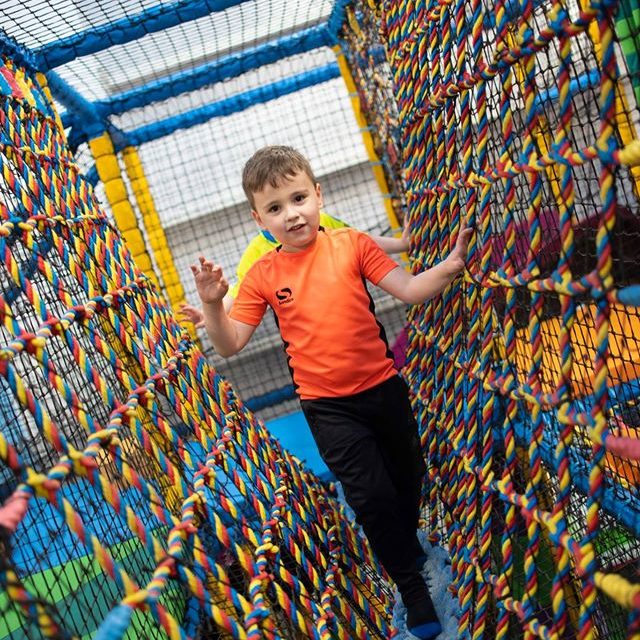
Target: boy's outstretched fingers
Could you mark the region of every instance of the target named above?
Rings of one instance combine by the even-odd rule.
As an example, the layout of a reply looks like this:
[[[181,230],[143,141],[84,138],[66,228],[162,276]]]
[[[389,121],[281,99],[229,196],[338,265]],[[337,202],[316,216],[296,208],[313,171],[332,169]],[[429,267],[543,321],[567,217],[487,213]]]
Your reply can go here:
[[[190,268],[195,277],[202,272],[222,272],[220,265],[215,265],[212,261],[208,260],[203,256],[199,256],[199,265],[190,265]]]
[[[204,327],[204,316],[201,309],[185,303],[179,307],[179,315],[182,321],[190,322],[194,324],[197,328]]]
[[[200,266],[202,270],[212,271],[214,267],[214,263],[210,261],[205,259],[203,255],[199,257]]]
[[[465,249],[465,253],[471,237],[471,235],[473,232],[473,228],[467,226],[460,231],[457,241],[458,246]]]

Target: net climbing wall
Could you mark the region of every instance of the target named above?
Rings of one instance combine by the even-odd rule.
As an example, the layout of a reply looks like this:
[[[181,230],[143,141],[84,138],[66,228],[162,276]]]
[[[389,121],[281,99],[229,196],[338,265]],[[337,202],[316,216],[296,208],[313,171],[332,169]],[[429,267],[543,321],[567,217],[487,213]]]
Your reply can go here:
[[[335,496],[274,440],[176,321],[176,304],[194,297],[187,266],[201,253],[214,254],[231,270],[249,238],[256,233],[237,181],[242,164],[252,149],[272,141],[294,144],[310,155],[320,179],[332,178],[326,189],[327,210],[362,228],[388,234],[391,222],[337,63],[327,25],[332,3],[294,9],[282,3],[59,3],[23,2],[2,6],[2,64],[0,68],[1,224],[0,473],[0,638],[128,638],[389,637],[393,597],[386,576]],[[283,365],[272,331],[264,330],[253,357],[228,369],[247,399],[274,391],[287,398],[274,369]],[[381,298],[392,325],[402,323],[401,307]],[[183,96],[185,74],[193,70],[191,93]]]
[[[380,148],[400,145],[412,239],[412,268],[419,271],[445,257],[462,223],[476,230],[470,249],[468,274],[439,299],[411,310],[407,373],[411,383],[429,465],[425,499],[431,536],[446,540],[452,557],[453,585],[460,604],[459,635],[478,637],[637,637],[638,515],[639,342],[640,266],[636,244],[640,241],[638,110],[640,27],[635,3],[535,2],[392,2],[356,7],[348,15],[347,38],[354,75],[381,135]],[[386,81],[373,52],[385,43],[392,81]],[[394,97],[397,119],[384,107]]]
[[[424,503],[425,528],[450,551],[460,637],[624,638],[638,636],[638,360],[638,101],[639,17],[634,2],[478,1],[287,3],[274,0],[89,1],[11,1],[0,7],[3,30],[0,71],[2,308],[0,466],[1,470],[0,638],[390,637],[393,598],[384,574],[332,493],[271,438],[249,407],[270,418],[295,406],[275,327],[266,325],[243,357],[223,363],[211,353],[203,333],[175,323],[178,304],[196,301],[188,267],[200,253],[217,257],[229,274],[255,230],[238,184],[241,166],[256,147],[271,143],[293,144],[309,157],[324,188],[326,211],[370,233],[395,233],[406,210],[411,232],[410,268],[419,271],[445,256],[464,219],[475,228],[466,275],[437,300],[409,310],[409,348],[406,368],[429,466]],[[377,307],[391,337],[404,325],[404,309],[378,292]]]

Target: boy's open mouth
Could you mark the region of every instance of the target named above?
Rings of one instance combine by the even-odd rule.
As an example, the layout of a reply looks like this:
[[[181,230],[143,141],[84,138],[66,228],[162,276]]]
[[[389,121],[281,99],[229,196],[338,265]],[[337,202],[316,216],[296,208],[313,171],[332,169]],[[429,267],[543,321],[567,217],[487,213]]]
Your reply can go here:
[[[295,225],[289,228],[289,231],[296,231],[304,227],[304,223],[300,223],[302,224]]]

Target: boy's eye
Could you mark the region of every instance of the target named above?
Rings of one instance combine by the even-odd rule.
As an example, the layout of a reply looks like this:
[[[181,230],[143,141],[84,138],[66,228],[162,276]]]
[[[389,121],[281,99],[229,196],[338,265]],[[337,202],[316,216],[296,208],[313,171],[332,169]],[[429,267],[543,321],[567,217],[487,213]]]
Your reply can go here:
[[[276,213],[279,209],[278,205],[272,205],[268,208],[268,212],[271,213]]]
[[[302,202],[305,198],[306,196],[303,194],[297,194],[294,198],[295,201],[298,202]]]

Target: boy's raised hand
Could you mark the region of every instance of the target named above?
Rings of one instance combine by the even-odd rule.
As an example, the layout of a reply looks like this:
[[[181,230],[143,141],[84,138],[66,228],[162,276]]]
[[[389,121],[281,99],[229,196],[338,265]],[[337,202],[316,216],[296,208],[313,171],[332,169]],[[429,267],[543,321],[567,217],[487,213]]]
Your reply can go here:
[[[452,270],[458,272],[463,270],[466,262],[467,252],[468,246],[473,229],[470,227],[464,227],[459,234],[454,248],[448,256],[447,261],[451,263]]]
[[[202,256],[199,257],[199,266],[195,265],[191,265],[191,270],[193,274],[198,294],[201,300],[204,304],[221,302],[228,291],[229,285],[223,274],[221,266],[207,260]]]

